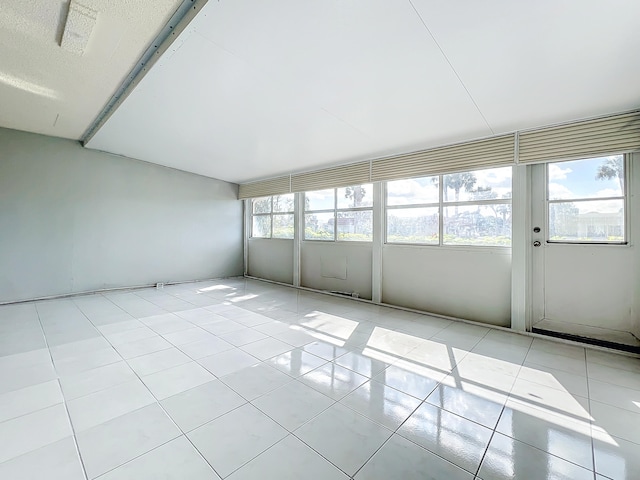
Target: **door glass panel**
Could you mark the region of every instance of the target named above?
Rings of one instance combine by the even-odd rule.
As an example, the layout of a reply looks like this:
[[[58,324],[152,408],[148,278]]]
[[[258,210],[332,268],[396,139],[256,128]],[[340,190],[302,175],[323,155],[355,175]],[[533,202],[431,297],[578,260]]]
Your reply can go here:
[[[624,196],[624,164],[622,155],[617,155],[583,160],[552,163],[548,164],[548,200],[554,200],[599,198]]]
[[[582,242],[624,242],[624,200],[619,200],[593,200],[570,202],[554,202],[549,204],[549,241]]]

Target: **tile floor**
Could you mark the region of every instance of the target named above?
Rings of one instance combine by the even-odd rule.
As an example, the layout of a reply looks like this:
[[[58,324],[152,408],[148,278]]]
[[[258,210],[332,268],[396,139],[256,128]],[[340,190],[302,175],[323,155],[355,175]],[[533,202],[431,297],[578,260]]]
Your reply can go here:
[[[633,358],[352,301],[239,278],[167,287],[98,294],[0,307],[0,478],[65,480],[240,479],[520,479],[640,479],[640,360]]]

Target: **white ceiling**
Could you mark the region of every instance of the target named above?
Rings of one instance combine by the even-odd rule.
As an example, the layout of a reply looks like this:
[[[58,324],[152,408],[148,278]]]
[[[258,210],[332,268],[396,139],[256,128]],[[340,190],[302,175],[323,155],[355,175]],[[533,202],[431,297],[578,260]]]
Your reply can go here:
[[[181,0],[78,0],[82,5],[97,11],[97,19],[84,54],[78,55],[62,48],[60,42],[69,5],[69,0],[0,0],[0,126],[74,139],[80,139],[137,61],[180,4]]]
[[[500,0],[446,2],[441,0],[252,0],[210,1],[86,146],[229,181],[240,182],[399,153],[531,127],[640,108],[640,41],[638,0],[539,0],[531,3]],[[157,31],[179,2],[166,0],[99,2],[82,2],[99,11],[98,24],[113,15],[112,28],[96,27],[86,55],[100,53],[96,62],[84,68],[85,57],[74,57],[72,67],[56,66],[63,58],[50,32],[28,49],[21,68],[8,69],[9,74],[30,72],[22,80],[62,96],[53,99],[34,93],[12,103],[10,112],[3,107],[7,95],[0,76],[0,125],[75,138],[90,124],[132,64],[116,46],[140,31]],[[41,13],[25,12],[24,0],[4,0],[15,18],[37,18]],[[0,41],[5,43],[9,21],[3,20]],[[7,64],[3,47],[0,51],[0,75]],[[147,46],[140,32],[138,56]],[[56,127],[47,127],[62,110]],[[12,40],[11,47],[19,53],[19,41]]]

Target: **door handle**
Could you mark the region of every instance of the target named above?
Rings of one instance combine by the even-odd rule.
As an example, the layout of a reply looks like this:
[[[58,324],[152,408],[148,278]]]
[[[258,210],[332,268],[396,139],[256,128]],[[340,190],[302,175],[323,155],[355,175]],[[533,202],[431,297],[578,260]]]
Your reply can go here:
[[[541,246],[541,242],[537,240],[533,242],[533,246],[535,247],[539,247]]]

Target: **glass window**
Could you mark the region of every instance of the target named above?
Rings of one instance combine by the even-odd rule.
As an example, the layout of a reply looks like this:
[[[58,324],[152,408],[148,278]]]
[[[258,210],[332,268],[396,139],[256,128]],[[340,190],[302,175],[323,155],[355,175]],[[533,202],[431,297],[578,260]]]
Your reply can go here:
[[[252,200],[252,227],[251,236],[255,238],[293,238],[294,226],[294,194],[285,194],[259,198]]]
[[[548,236],[548,241],[553,242],[598,243],[625,243],[625,167],[624,156],[616,155],[575,161],[547,163]]]
[[[512,167],[505,167],[388,182],[386,187],[387,243],[398,243],[436,245],[464,245],[509,246],[511,242],[511,225]]]
[[[387,243],[393,243],[424,244],[439,244],[439,207],[387,209]]]
[[[333,241],[372,241],[373,224],[373,184],[365,184],[340,188],[308,192],[305,193],[305,219],[304,240]]]

